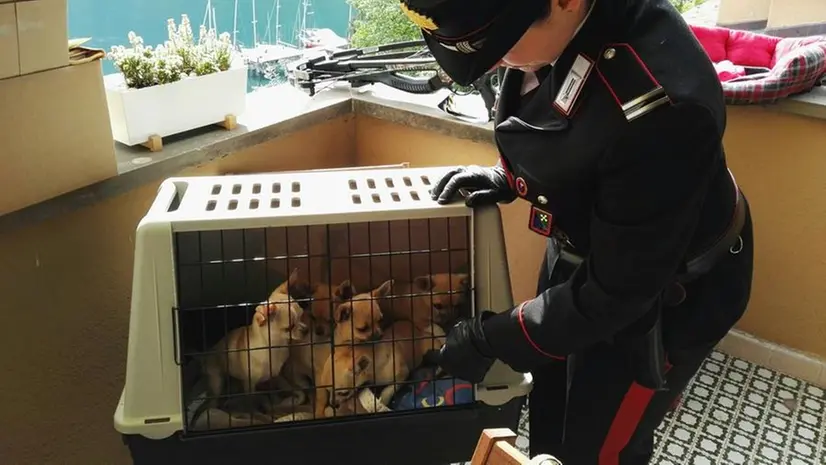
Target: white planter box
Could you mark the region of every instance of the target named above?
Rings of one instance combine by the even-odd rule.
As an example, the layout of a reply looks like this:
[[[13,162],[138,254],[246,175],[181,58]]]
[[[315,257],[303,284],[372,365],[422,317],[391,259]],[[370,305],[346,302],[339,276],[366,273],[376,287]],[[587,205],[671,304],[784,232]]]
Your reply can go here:
[[[138,89],[128,89],[121,73],[103,76],[114,139],[119,142],[130,146],[147,143],[154,136],[164,137],[225,121],[227,115],[238,116],[245,112],[247,88],[247,66],[238,66],[225,71],[203,76],[186,78],[172,83]]]

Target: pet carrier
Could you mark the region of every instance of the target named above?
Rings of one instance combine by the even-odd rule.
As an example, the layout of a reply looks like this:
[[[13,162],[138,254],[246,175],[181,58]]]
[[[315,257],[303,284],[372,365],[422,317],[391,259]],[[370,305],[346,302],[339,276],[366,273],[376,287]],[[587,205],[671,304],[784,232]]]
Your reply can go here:
[[[484,309],[503,310],[513,305],[499,208],[470,209],[461,202],[443,206],[431,200],[429,190],[447,168],[370,168],[213,177],[184,177],[165,180],[137,231],[125,386],[114,415],[115,427],[129,447],[135,463],[220,464],[257,457],[304,465],[338,463],[421,465],[469,460],[483,428],[516,426],[525,395],[530,391],[530,375],[518,373],[497,360],[482,384],[473,385],[442,371],[433,358],[454,322]]]

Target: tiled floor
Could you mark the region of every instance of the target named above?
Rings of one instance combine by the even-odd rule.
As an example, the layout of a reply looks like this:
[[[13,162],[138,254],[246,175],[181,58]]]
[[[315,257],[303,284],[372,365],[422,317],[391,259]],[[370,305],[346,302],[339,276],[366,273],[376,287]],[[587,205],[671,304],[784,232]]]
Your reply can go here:
[[[826,393],[820,388],[719,352],[714,352],[688,387],[681,403],[668,417],[656,432],[656,454],[650,465],[826,465]],[[519,430],[518,448],[527,449],[528,424],[523,417]]]

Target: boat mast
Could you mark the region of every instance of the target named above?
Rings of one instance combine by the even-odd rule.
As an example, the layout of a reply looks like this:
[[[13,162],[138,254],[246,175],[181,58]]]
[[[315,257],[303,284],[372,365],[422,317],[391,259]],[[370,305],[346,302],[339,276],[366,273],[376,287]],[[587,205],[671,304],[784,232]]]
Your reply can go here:
[[[235,47],[237,42],[237,37],[238,29],[237,25],[238,5],[238,0],[235,0],[234,5],[233,31],[233,47]]]
[[[211,6],[211,0],[207,0],[204,18],[202,22],[202,25],[204,25],[208,27],[211,26],[211,22],[210,15],[212,9]]]
[[[276,23],[275,30],[275,44],[279,44],[281,42],[280,35],[280,9],[281,7],[280,0],[276,0],[275,5],[276,3],[276,14],[275,25]]]
[[[256,47],[258,45],[257,38],[257,26],[256,11],[255,0],[252,0],[252,14],[253,20],[252,18],[253,34],[253,47]]]
[[[304,36],[306,33],[307,24],[308,4],[308,0],[302,0],[302,10],[301,21],[299,30],[299,34],[298,41],[299,39],[300,48],[305,48],[304,43]]]

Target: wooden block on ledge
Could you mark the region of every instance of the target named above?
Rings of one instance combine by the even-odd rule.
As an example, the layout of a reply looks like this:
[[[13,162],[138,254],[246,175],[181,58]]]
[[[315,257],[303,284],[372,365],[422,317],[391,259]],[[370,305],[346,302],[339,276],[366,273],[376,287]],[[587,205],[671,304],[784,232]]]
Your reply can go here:
[[[141,144],[147,148],[152,152],[160,152],[163,148],[163,142],[161,137],[157,135],[152,135],[147,141]]]
[[[220,126],[226,129],[227,130],[232,130],[236,128],[237,126],[237,119],[235,115],[226,115],[224,121],[217,124]]]

